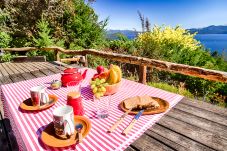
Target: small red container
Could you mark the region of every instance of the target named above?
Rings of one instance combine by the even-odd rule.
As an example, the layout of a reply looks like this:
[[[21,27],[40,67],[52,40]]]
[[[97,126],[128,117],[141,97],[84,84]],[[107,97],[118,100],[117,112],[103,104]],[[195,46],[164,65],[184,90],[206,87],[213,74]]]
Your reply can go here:
[[[78,115],[83,116],[85,112],[84,110],[81,96],[79,92],[69,92],[67,96],[67,105],[72,106],[74,111],[74,115]]]

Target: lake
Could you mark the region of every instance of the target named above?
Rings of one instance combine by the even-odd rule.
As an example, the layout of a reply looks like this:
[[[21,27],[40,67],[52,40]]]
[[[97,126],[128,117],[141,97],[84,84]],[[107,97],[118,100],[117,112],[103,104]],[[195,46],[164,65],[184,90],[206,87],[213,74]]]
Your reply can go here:
[[[211,52],[214,51],[218,51],[220,55],[221,54],[224,52],[225,55],[227,55],[227,34],[199,34],[194,37],[201,42],[205,47],[211,50]]]
[[[220,54],[225,54],[223,55],[227,56],[227,34],[198,34],[194,37],[198,40],[207,48],[210,49],[211,52],[216,51]],[[126,36],[130,39],[134,39],[136,35],[135,34],[131,34]]]

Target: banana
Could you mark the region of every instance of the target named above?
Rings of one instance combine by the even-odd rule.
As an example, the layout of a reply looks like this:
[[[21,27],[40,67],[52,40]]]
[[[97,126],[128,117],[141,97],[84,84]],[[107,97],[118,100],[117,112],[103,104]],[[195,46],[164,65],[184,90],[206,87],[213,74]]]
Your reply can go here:
[[[107,83],[112,84],[113,84],[117,83],[119,78],[118,79],[118,74],[112,67],[110,70],[109,78],[107,79]]]
[[[121,81],[122,77],[122,71],[119,66],[115,65],[112,65],[112,68],[117,72],[118,76],[118,78],[117,83]]]

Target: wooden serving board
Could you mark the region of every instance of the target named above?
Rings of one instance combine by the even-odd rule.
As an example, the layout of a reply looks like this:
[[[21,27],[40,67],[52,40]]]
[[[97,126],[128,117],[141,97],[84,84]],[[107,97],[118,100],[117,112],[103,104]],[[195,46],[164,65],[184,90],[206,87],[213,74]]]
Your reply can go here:
[[[150,97],[155,100],[159,103],[160,107],[155,109],[149,109],[144,111],[143,114],[144,115],[148,115],[161,113],[166,111],[169,107],[169,103],[166,101],[160,98],[154,97]],[[129,110],[125,108],[123,101],[122,101],[119,106],[122,110],[126,112],[127,111]],[[137,114],[141,109],[139,110],[134,110],[130,111],[129,115],[130,114]]]

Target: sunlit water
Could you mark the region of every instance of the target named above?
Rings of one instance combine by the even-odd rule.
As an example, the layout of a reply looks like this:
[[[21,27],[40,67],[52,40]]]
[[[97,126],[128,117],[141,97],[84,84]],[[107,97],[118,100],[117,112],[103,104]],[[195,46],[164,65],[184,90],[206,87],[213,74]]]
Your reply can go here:
[[[199,34],[194,37],[201,42],[205,47],[211,50],[211,52],[216,51],[218,51],[219,54],[224,54],[226,57],[227,53],[227,34]]]

